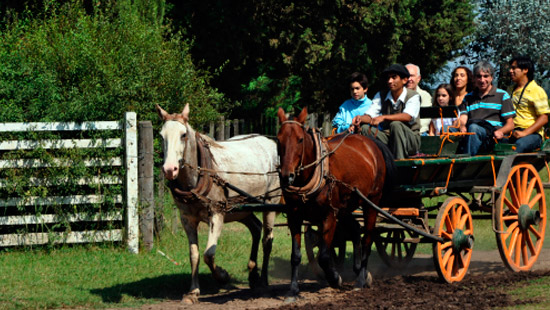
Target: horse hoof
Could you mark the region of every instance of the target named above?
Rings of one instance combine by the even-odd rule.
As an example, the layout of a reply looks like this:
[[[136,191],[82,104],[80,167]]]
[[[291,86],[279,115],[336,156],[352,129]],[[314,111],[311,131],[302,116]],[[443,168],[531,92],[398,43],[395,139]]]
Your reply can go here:
[[[366,281],[366,286],[367,288],[371,288],[372,287],[373,279],[373,278],[370,272],[367,272],[366,280],[365,283]]]
[[[288,296],[284,299],[284,303],[287,304],[295,303],[297,300],[297,296]]]
[[[225,284],[229,283],[230,279],[229,275],[227,271],[220,267],[218,267],[217,266],[216,271],[213,275],[215,280],[221,285],[225,285]]]
[[[260,288],[262,285],[262,281],[261,283],[260,277],[257,271],[251,271],[249,274],[248,279],[250,288],[253,289]]]
[[[198,303],[198,296],[197,296],[193,294],[189,294],[189,295],[184,296],[182,300],[182,303],[187,305],[196,304]]]

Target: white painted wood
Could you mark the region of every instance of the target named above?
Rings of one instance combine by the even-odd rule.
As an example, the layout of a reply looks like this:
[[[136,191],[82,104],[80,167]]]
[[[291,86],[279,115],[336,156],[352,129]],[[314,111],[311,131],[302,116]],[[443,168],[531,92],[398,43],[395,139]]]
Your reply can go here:
[[[87,213],[79,213],[71,215],[66,216],[61,216],[53,214],[47,214],[36,216],[37,215],[14,216],[0,216],[0,225],[8,226],[9,225],[24,225],[43,224],[56,223],[62,221],[72,222],[71,223],[84,221],[89,222],[112,221],[120,221],[123,219],[121,211],[118,211],[113,214],[96,214],[92,215]]]
[[[135,112],[127,112],[125,115],[125,129],[126,171],[126,240],[128,250],[132,253],[139,253],[139,224],[137,208],[138,204],[138,151],[137,128],[137,117]]]
[[[68,161],[64,159],[59,159],[55,158],[51,161],[47,161],[36,159],[26,159],[4,160],[0,160],[0,169],[15,168],[37,168],[60,167],[69,167],[74,166],[81,163],[88,167],[113,166],[122,166],[122,159],[119,157],[114,157],[110,159],[93,159],[81,161],[77,163],[72,161]]]
[[[118,176],[94,176],[94,177],[74,179],[69,177],[62,178],[48,179],[37,178],[33,177],[28,179],[26,184],[33,186],[50,186],[68,184],[75,184],[79,185],[94,184],[94,185],[101,184],[107,185],[122,184],[122,177]],[[0,187],[10,186],[13,182],[9,180],[5,179],[0,179]]]
[[[13,140],[0,142],[0,150],[24,150],[35,149],[40,147],[44,149],[56,149],[79,148],[100,148],[98,147],[113,148],[120,147],[122,144],[122,139],[118,138],[112,138],[110,139],[71,139],[49,140]]]
[[[0,132],[13,132],[36,131],[76,131],[99,130],[120,130],[124,128],[119,121],[98,121],[96,122],[84,122],[80,123],[72,122],[53,122],[49,123],[41,122],[9,123],[0,123]]]
[[[122,241],[122,230],[118,229],[113,230],[95,231],[72,232],[62,233],[33,233],[0,235],[0,246],[12,246],[33,245],[46,244],[51,242],[54,243],[85,243],[94,242],[117,241]]]
[[[68,204],[72,205],[87,204],[94,204],[103,203],[105,196],[101,195],[74,195],[70,196],[60,196],[38,197],[34,196],[22,198],[23,197],[0,199],[0,207],[28,206],[39,205],[51,205]],[[114,203],[122,203],[123,199],[121,195],[113,196]]]

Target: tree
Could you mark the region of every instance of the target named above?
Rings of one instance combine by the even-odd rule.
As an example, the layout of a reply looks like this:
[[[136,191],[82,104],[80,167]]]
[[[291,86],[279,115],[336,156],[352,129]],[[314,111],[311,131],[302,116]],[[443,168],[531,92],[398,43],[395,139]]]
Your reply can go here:
[[[550,7],[546,1],[534,0],[479,0],[479,12],[477,20],[478,26],[475,33],[473,43],[470,47],[472,55],[478,54],[480,58],[487,59],[501,67],[509,61],[512,56],[521,54],[530,56],[536,62],[536,78],[546,78],[550,76],[550,58],[548,54],[550,47]]]
[[[192,52],[194,58],[201,61],[203,68],[222,69],[212,81],[213,85],[233,100],[243,104],[234,110],[239,113],[248,113],[287,105],[302,106],[307,105],[313,110],[335,111],[341,102],[350,96],[345,82],[348,75],[355,71],[364,71],[373,82],[369,92],[370,96],[381,87],[377,80],[380,72],[390,64],[396,62],[403,63],[414,62],[420,66],[424,75],[434,72],[452,56],[452,51],[464,46],[464,38],[473,32],[473,15],[471,2],[467,0],[417,0],[355,1],[333,0],[303,1],[273,0],[210,1],[190,0],[181,5],[179,1],[171,0],[171,16],[185,27],[187,35],[194,40]]]

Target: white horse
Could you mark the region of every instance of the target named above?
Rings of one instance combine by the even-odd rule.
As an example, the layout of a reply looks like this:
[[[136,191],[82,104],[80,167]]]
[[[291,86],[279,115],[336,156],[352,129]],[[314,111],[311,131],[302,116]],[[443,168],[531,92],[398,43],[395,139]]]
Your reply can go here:
[[[181,114],[169,114],[158,105],[156,107],[160,118],[165,122],[160,133],[164,141],[164,163],[162,169],[169,182],[173,197],[180,211],[181,221],[186,232],[189,243],[192,282],[188,294],[184,296],[183,303],[197,303],[200,292],[198,277],[199,251],[198,246],[197,230],[200,220],[209,225],[207,245],[204,254],[204,261],[209,267],[214,278],[222,285],[230,281],[227,272],[215,263],[215,252],[224,222],[239,221],[249,229],[252,235],[252,247],[248,266],[250,287],[267,286],[268,263],[273,241],[273,226],[276,212],[263,212],[263,258],[261,278],[258,274],[257,261],[259,241],[261,236],[262,224],[253,212],[228,212],[234,204],[243,202],[244,197],[230,188],[239,189],[265,203],[278,203],[280,198],[279,180],[276,171],[278,160],[276,143],[268,138],[257,135],[239,136],[225,142],[217,142],[207,136],[195,132],[189,124],[189,107],[187,103]]]

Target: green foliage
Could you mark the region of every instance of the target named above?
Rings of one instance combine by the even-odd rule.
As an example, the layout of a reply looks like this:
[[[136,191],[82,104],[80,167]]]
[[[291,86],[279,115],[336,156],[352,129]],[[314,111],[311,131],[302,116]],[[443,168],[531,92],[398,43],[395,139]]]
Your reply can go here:
[[[224,71],[212,83],[230,98],[241,101],[254,100],[256,104],[247,103],[234,111],[246,113],[248,107],[273,108],[282,102],[288,102],[295,106],[309,106],[310,110],[335,111],[349,95],[346,77],[354,71],[364,71],[374,83],[369,92],[371,96],[383,85],[376,80],[381,71],[390,64],[395,62],[404,63],[413,62],[419,65],[426,76],[434,72],[452,57],[452,51],[463,46],[465,37],[473,32],[473,15],[470,1],[395,0],[385,1],[308,1],[304,2],[288,1],[244,1],[236,5],[232,2],[217,2],[192,0],[182,4],[172,0],[172,15],[187,24],[187,36],[194,38],[193,54],[196,59],[204,60],[204,66],[216,68],[225,63]],[[272,80],[267,86],[269,91],[257,91],[251,99],[248,85],[265,76]],[[299,97],[289,93],[300,89]]]
[[[506,63],[515,55],[529,55],[537,65],[535,74],[536,78],[546,78],[550,76],[550,57],[546,54],[550,47],[548,39],[550,35],[550,8],[547,2],[536,0],[478,0],[479,6],[479,12],[474,40],[470,48],[472,55],[479,55],[479,58],[490,60],[498,66]]]
[[[181,111],[185,103],[190,103],[194,122],[201,123],[214,119],[225,104],[223,96],[209,85],[210,75],[194,67],[189,51],[189,42],[183,40],[180,33],[175,33],[164,19],[164,1],[131,0],[95,2],[92,13],[87,13],[81,1],[71,0],[61,4],[56,1],[46,1],[40,14],[23,14],[0,30],[0,112],[0,122],[27,121],[59,121],[120,120],[128,109],[137,112],[139,119],[158,120],[153,104],[159,104],[169,111]]]

